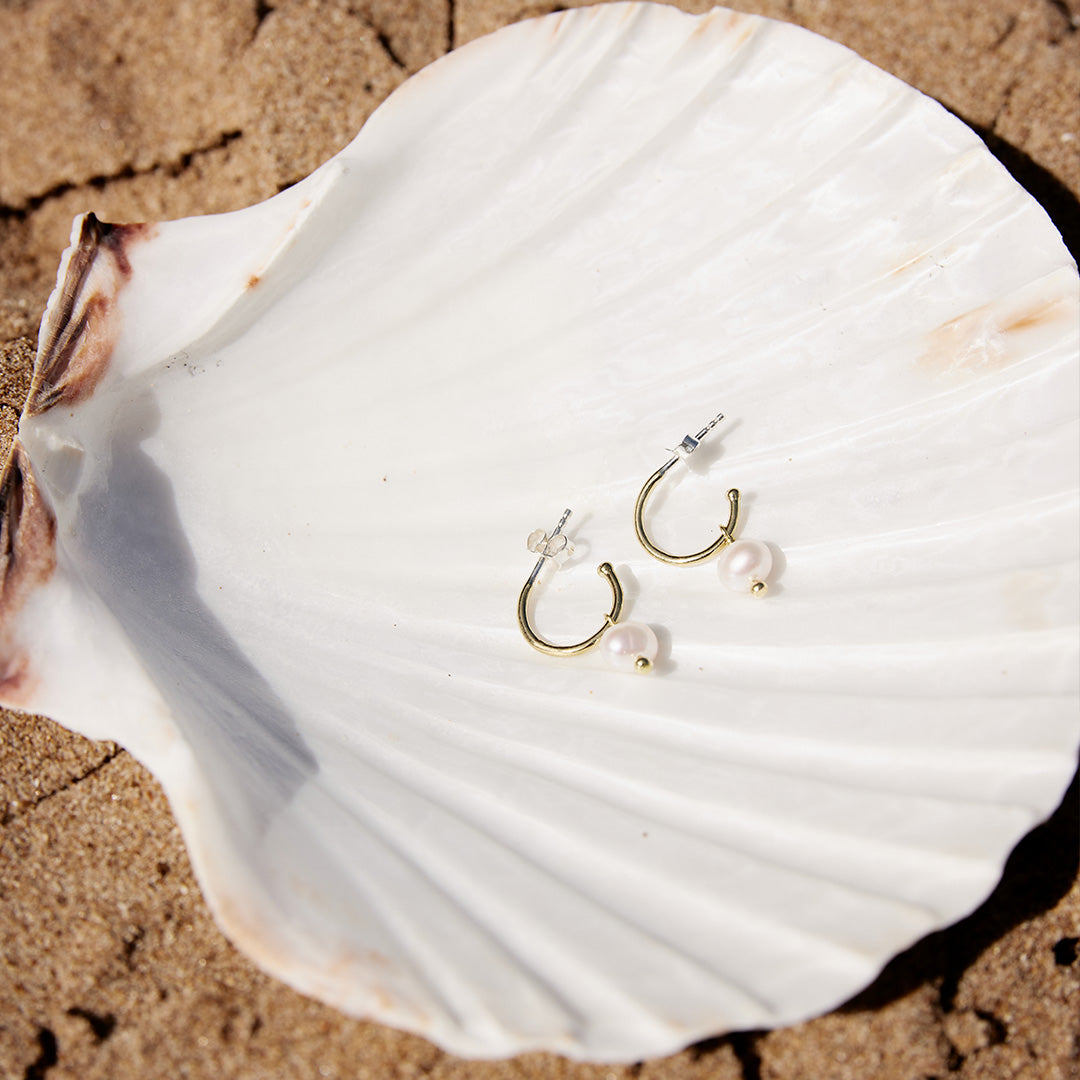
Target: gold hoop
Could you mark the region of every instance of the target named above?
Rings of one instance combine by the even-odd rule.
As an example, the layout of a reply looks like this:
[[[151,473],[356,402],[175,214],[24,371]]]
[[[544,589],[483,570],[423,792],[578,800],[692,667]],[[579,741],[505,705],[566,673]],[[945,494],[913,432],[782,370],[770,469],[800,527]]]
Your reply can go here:
[[[673,457],[652,474],[640,490],[635,504],[634,515],[635,532],[639,541],[648,553],[659,561],[676,565],[689,565],[703,561],[725,546],[733,542],[739,508],[739,491],[734,488],[728,490],[729,516],[727,524],[721,527],[721,535],[715,542],[697,552],[684,555],[676,555],[665,551],[656,545],[645,532],[644,513],[647,500],[656,486],[676,463],[696,450],[701,440],[724,416],[719,414],[695,436],[685,435]]]
[[[598,566],[597,573],[606,579],[611,588],[613,597],[611,611],[604,616],[604,625],[588,638],[576,644],[561,646],[553,644],[536,633],[528,622],[528,599],[546,556],[542,554],[520,594],[517,609],[518,625],[527,642],[539,652],[554,656],[566,656],[579,655],[596,645],[610,626],[617,622],[622,610],[624,594],[612,565],[606,561]]]
[[[649,554],[660,561],[677,565],[688,565],[703,561],[734,540],[734,531],[737,524],[739,504],[739,493],[737,489],[729,489],[727,493],[730,507],[728,523],[721,527],[721,535],[716,541],[700,551],[684,555],[674,555],[658,547],[646,534],[643,519],[645,504],[652,490],[678,458],[674,458],[650,477],[642,488],[635,505],[634,518],[635,531],[639,541]]]

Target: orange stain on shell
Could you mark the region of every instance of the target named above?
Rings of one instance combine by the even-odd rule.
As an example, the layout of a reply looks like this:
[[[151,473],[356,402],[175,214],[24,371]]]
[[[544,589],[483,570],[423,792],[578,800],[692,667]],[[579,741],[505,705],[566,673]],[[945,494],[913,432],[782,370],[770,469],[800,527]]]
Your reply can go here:
[[[1067,318],[1076,319],[1075,306],[1063,294],[1048,298],[1042,297],[1021,301],[1010,298],[995,304],[983,305],[944,323],[929,334],[927,346],[917,364],[919,370],[936,375],[958,372],[977,374],[1001,369],[1026,355],[1015,339],[1025,334],[1043,329]]]

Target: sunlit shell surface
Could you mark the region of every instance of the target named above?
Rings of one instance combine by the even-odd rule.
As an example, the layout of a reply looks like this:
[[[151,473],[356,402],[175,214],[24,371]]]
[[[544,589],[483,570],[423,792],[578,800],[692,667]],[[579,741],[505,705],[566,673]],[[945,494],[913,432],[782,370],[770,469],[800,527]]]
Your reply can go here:
[[[624,1060],[662,1053],[723,1030],[774,1025],[820,1012],[861,989],[899,948],[974,908],[993,888],[1012,844],[1056,805],[1074,768],[1078,737],[1078,274],[1050,222],[968,129],[934,103],[841,47],[794,27],[721,10],[702,18],[636,3],[576,11],[510,27],[444,58],[397,90],[349,147],[299,185],[245,212],[155,225],[114,227],[79,218],[43,325],[35,382],[3,488],[2,696],[92,736],[117,739],[156,772],[168,792],[208,900],[226,932],[266,970],[339,1008],[419,1032],[462,1055],[493,1056],[541,1047],[582,1058]],[[538,586],[535,625],[554,641],[573,642],[597,629],[611,597],[595,566],[610,559],[627,589],[627,615],[658,630],[662,654],[649,676],[610,671],[597,651],[562,660],[530,650],[515,625],[516,597],[535,560],[523,540],[571,506],[575,557]],[[671,568],[636,544],[631,514],[638,489],[678,440],[723,410],[728,418],[649,504],[651,535],[676,552],[711,542],[733,485],[744,494],[739,534],[769,541],[779,569],[765,599],[724,591],[713,563]]]

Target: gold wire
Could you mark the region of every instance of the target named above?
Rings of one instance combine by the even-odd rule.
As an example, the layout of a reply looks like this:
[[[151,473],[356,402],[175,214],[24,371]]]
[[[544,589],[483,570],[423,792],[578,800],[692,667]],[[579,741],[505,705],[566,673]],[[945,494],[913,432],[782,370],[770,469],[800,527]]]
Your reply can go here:
[[[665,551],[657,546],[646,533],[644,522],[644,512],[647,500],[655,487],[679,458],[676,456],[664,464],[646,481],[637,498],[634,511],[634,525],[638,540],[650,555],[662,562],[677,565],[688,565],[703,561],[734,540],[734,532],[737,524],[739,505],[739,491],[733,488],[728,490],[727,495],[730,506],[729,518],[727,524],[721,527],[721,535],[716,541],[700,551],[684,555],[676,555]]]
[[[537,570],[532,573],[520,593],[517,611],[519,629],[529,644],[539,652],[554,656],[566,656],[579,655],[596,645],[606,630],[617,621],[621,613],[624,599],[623,590],[611,564],[605,561],[597,567],[598,574],[606,579],[611,587],[613,598],[610,613],[604,616],[604,625],[587,639],[575,644],[562,646],[553,644],[536,633],[529,623],[528,610],[528,601],[533,586],[537,578]],[[542,558],[536,569],[543,563]]]

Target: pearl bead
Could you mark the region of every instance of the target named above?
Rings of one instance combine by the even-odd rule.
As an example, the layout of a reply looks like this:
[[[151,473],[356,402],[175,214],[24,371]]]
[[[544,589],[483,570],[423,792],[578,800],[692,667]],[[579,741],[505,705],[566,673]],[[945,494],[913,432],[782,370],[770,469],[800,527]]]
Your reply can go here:
[[[721,552],[718,565],[719,576],[723,584],[734,591],[753,592],[758,596],[765,591],[765,582],[772,568],[772,555],[767,545],[761,541],[750,539],[740,539],[726,546]]]
[[[658,653],[658,642],[655,634],[648,625],[632,622],[620,622],[610,627],[604,634],[601,640],[600,647],[607,661],[616,667],[624,670],[645,672],[651,669]]]

